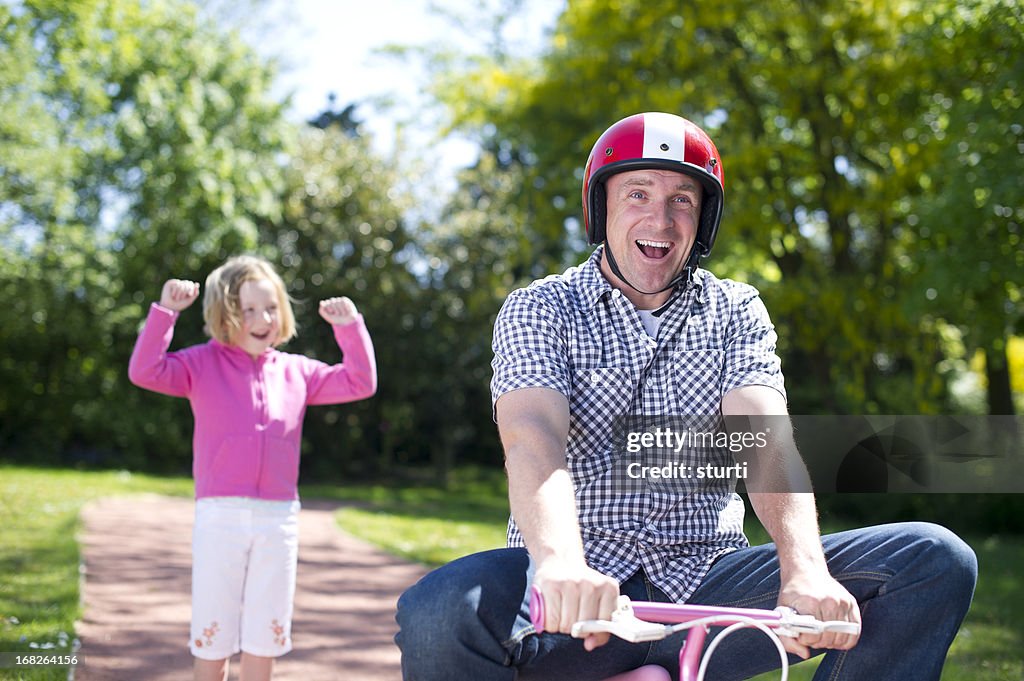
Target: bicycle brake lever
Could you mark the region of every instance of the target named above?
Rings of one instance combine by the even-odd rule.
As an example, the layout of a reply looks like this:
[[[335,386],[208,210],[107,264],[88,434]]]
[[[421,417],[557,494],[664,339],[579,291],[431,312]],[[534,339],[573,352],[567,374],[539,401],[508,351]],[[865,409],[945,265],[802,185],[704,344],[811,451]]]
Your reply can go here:
[[[575,623],[572,628],[571,635],[575,638],[584,638],[589,635],[600,633],[609,633],[628,642],[635,643],[662,640],[670,634],[670,628],[664,625],[645,622],[635,618],[629,619],[619,619],[615,621],[601,620],[588,620]]]
[[[848,634],[859,635],[861,630],[860,624],[854,622],[838,621],[820,621],[812,616],[799,614],[791,608],[779,606],[775,610],[780,615],[780,625],[773,628],[778,635],[793,638],[805,633],[819,635],[827,631]]]
[[[575,623],[572,628],[571,635],[576,638],[584,638],[588,635],[599,633],[609,633],[619,638],[633,643],[662,640],[672,633],[671,627],[638,619],[634,613],[628,597],[620,596],[618,600],[617,607],[611,616],[611,620],[588,620]]]

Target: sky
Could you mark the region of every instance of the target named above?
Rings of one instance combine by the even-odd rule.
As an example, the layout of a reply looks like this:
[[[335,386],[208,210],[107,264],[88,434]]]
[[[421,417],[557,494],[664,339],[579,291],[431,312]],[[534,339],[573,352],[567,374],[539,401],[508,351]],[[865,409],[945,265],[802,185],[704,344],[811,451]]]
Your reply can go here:
[[[309,120],[326,108],[328,92],[336,93],[336,109],[353,102],[368,102],[357,110],[357,118],[363,121],[379,150],[387,152],[393,147],[396,121],[403,118],[417,119],[424,108],[416,102],[426,77],[422,67],[373,52],[390,44],[422,46],[442,42],[473,48],[471,36],[461,34],[448,19],[431,10],[436,7],[462,15],[477,15],[482,6],[495,6],[506,0],[357,0],[294,0],[273,6],[271,14],[277,18],[270,40],[265,35],[256,48],[266,55],[279,58],[283,67],[274,93],[281,98],[291,92],[292,104],[289,116],[296,120]],[[542,37],[564,6],[564,0],[519,0],[523,18],[509,24],[508,39],[517,51],[536,52],[542,46]],[[418,129],[406,128],[406,142],[419,143],[441,153],[447,174],[474,161],[476,149],[466,141],[452,138],[438,142],[429,119]],[[388,111],[368,103],[379,97],[390,97],[398,106]]]

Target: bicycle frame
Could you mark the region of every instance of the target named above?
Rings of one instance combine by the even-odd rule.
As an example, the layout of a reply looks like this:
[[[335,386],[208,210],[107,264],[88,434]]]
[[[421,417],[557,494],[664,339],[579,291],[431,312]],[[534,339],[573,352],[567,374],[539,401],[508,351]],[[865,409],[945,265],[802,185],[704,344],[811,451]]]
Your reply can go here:
[[[727,635],[740,628],[752,627],[761,630],[775,643],[780,655],[783,681],[788,678],[788,659],[778,636],[796,637],[801,633],[821,633],[826,630],[858,634],[861,626],[848,622],[821,622],[810,616],[800,615],[787,608],[771,610],[638,601],[634,602],[621,595],[618,606],[609,621],[597,620],[578,622],[573,626],[572,635],[578,639],[594,633],[610,633],[632,642],[660,640],[677,631],[687,630],[687,637],[679,652],[680,681],[701,681],[715,646]],[[531,620],[538,633],[543,633],[545,614],[543,597],[535,585],[531,589],[530,612]],[[711,626],[726,627],[711,643],[706,653],[702,655],[705,639]]]

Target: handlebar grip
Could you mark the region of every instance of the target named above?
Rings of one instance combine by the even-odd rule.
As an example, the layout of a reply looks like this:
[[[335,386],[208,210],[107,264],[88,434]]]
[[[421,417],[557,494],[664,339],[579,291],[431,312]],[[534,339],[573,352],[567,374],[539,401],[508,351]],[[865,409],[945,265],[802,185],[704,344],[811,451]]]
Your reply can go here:
[[[830,621],[825,624],[825,630],[846,634],[859,635],[861,632],[861,625],[853,622],[837,621]]]
[[[543,595],[537,586],[533,585],[531,587],[529,607],[530,618],[535,630],[538,634],[544,633],[545,613],[545,608]]]

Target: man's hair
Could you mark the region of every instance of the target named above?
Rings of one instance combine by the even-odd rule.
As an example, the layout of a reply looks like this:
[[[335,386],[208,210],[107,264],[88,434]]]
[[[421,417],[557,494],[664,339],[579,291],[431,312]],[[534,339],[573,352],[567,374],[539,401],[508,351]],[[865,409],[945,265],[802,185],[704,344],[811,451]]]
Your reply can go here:
[[[297,329],[291,303],[283,282],[270,263],[262,258],[249,255],[234,256],[212,272],[206,279],[203,303],[204,330],[208,335],[225,344],[231,344],[243,325],[243,319],[239,298],[239,291],[244,282],[265,279],[271,282],[276,290],[278,303],[280,332],[274,347],[282,345],[295,336]]]

